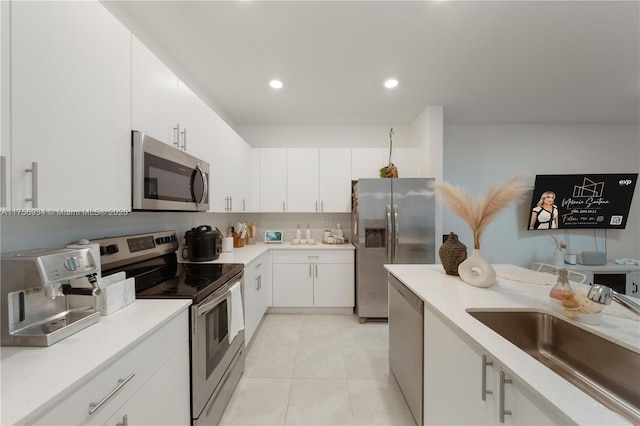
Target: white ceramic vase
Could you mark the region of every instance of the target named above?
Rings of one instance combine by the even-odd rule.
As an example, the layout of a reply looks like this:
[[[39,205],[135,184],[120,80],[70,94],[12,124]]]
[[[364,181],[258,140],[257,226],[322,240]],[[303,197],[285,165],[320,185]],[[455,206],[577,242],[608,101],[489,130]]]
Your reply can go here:
[[[478,287],[489,287],[497,283],[497,278],[496,271],[492,268],[490,264],[485,261],[481,254],[480,249],[473,249],[472,254],[458,266],[458,273],[463,282]]]
[[[555,250],[553,253],[552,262],[553,265],[560,268],[564,267],[565,262],[564,261],[564,254],[563,252],[559,250]]]

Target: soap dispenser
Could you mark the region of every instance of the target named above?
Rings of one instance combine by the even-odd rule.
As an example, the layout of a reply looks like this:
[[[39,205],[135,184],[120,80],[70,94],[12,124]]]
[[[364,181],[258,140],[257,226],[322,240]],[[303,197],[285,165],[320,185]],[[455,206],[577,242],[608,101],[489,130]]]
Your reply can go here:
[[[301,238],[301,230],[299,224],[298,225],[296,232],[296,239],[299,241]]]
[[[307,226],[305,239],[306,237],[307,241],[311,240],[311,232],[308,224]]]

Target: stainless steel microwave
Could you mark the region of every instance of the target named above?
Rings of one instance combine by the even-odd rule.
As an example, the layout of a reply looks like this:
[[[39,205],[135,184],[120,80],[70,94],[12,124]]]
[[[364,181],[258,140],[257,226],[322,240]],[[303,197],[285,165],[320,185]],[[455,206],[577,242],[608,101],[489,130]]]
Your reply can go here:
[[[209,163],[142,133],[134,130],[132,134],[132,179],[133,183],[132,192],[132,210],[185,211],[207,211],[209,207]]]

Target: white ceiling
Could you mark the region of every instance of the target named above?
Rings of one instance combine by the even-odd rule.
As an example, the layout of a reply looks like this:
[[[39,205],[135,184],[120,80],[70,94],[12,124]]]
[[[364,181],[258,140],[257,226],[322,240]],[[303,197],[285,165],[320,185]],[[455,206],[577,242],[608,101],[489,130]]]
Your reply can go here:
[[[505,123],[638,124],[640,115],[640,1],[625,1],[244,1],[128,1],[115,4],[114,14],[124,11],[147,36],[151,36],[235,124],[408,124],[429,105],[444,105],[445,123]],[[395,76],[401,84],[392,92],[382,87],[383,79]],[[268,87],[269,79],[281,78],[286,86],[278,92]]]

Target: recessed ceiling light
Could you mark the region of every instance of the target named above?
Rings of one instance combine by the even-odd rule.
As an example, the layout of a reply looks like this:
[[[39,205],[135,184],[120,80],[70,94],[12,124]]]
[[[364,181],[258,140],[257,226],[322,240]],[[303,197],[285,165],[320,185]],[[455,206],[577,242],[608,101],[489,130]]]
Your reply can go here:
[[[280,89],[284,86],[283,85],[282,81],[273,79],[269,83],[270,87],[274,88],[275,89]]]
[[[384,82],[384,86],[389,89],[391,89],[397,87],[398,83],[399,82],[395,79],[389,79]]]

